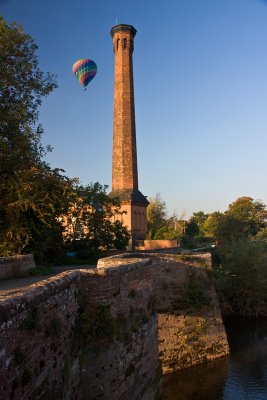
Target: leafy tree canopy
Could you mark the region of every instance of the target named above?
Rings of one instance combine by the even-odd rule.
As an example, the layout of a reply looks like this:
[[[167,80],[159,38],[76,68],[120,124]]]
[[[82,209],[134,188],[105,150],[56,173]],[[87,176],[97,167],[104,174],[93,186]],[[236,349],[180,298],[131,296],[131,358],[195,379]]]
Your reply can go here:
[[[239,198],[234,202],[230,204],[228,210],[226,211],[226,215],[230,216],[243,224],[243,228],[245,233],[249,235],[256,235],[261,228],[264,228],[267,217],[266,205],[263,204],[262,201],[256,200],[250,197],[244,197]]]
[[[257,233],[260,237],[260,231],[265,231],[267,214],[266,207],[260,200],[255,201],[250,197],[241,197],[229,205],[228,209],[225,213],[215,212],[209,215],[203,225],[203,229],[206,235],[229,242],[237,239],[251,237],[256,237]]]
[[[99,182],[85,186],[77,186],[75,190],[76,196],[69,209],[68,213],[62,216],[65,221],[65,240],[68,247],[73,250],[84,253],[83,257],[88,256],[102,249],[108,249],[114,247],[118,249],[124,249],[128,243],[130,238],[130,232],[123,226],[121,218],[120,205],[118,199],[114,198],[111,199],[107,194],[107,185],[102,186]]]
[[[206,214],[202,211],[197,211],[199,212],[194,212],[192,216],[189,221],[190,222],[194,222],[198,227],[200,232],[201,231],[203,230],[203,226],[209,215],[210,214]]]
[[[38,118],[38,108],[41,104],[43,97],[48,95],[56,86],[54,78],[50,73],[45,74],[39,68],[36,54],[37,46],[31,37],[24,32],[21,26],[15,23],[7,24],[1,16],[0,19],[0,114],[0,127],[1,131],[10,124],[17,127],[23,127],[31,125],[37,122]]]
[[[149,239],[153,239],[156,232],[159,229],[166,225],[166,219],[167,213],[166,204],[162,199],[160,194],[158,193],[155,197],[149,198],[149,205],[147,208],[147,217],[148,233],[147,235]]]
[[[213,264],[213,276],[214,276],[221,303],[222,310],[224,314],[250,316],[266,315],[267,297],[267,271],[266,266],[267,258],[266,245],[262,242],[256,241],[246,238],[241,240],[236,240],[229,243],[225,243],[222,247],[214,249],[212,254]]]
[[[42,98],[50,93],[57,86],[52,75],[43,73],[39,68],[36,53],[37,47],[29,35],[25,34],[22,28],[15,23],[8,24],[0,17],[0,223],[0,255],[28,252],[38,247],[42,253],[45,246],[57,236],[59,239],[60,227],[56,225],[55,217],[66,208],[67,200],[71,185],[70,180],[62,175],[60,169],[52,169],[43,160],[46,150],[41,143],[42,127],[37,125],[38,111]]]

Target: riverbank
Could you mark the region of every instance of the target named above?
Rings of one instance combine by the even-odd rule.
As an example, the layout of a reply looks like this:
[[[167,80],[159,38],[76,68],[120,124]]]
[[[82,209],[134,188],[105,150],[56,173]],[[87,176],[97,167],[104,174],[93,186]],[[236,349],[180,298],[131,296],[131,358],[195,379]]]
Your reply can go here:
[[[230,355],[220,360],[216,360],[212,363],[204,364],[171,374],[163,376],[163,400],[189,400],[193,399],[202,400],[266,400],[267,394],[267,318],[245,318],[229,317],[224,320],[231,351]]]

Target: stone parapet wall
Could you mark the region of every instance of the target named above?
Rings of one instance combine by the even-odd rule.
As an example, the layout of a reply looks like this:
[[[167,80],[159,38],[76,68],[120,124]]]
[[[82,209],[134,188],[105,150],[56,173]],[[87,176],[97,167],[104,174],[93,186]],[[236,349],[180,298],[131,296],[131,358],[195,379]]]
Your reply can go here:
[[[114,320],[115,332],[112,343],[102,343],[97,347],[92,348],[91,353],[83,367],[81,392],[84,397],[89,393],[94,398],[114,400],[141,399],[154,400],[160,392],[161,377],[159,373],[157,319],[152,307],[153,285],[153,278],[150,267],[152,262],[148,259],[132,258],[128,259],[116,256],[100,260],[96,270],[86,271],[81,271],[82,276],[81,287],[89,295],[92,302],[98,302],[108,307]]]
[[[154,400],[160,395],[161,377],[160,359],[164,374],[224,356],[229,351],[216,293],[212,282],[206,272],[210,262],[203,257],[173,256],[137,253],[119,255],[100,260],[96,269],[68,271],[31,286],[26,290],[0,296],[0,399],[29,400],[44,400],[48,399],[79,400],[90,398],[101,400]]]
[[[101,265],[95,270],[85,270],[67,271],[32,286],[26,291],[0,296],[0,398],[10,398],[17,400],[53,398],[67,400],[90,398],[116,400],[155,399],[160,390],[161,375],[159,373],[157,330],[157,320],[152,308],[153,277],[150,276],[147,259],[129,263],[125,260],[116,267],[107,261],[110,265]],[[106,321],[98,329],[99,335],[92,338],[80,330],[79,326],[89,322],[93,331],[92,320],[86,321],[87,311],[81,303],[80,297],[84,297],[94,310],[99,309],[112,327],[112,333],[109,337],[101,335],[101,329],[106,329]],[[99,319],[95,319],[95,325],[99,324]]]
[[[64,372],[70,351],[75,323],[78,310],[77,296],[80,271],[66,272],[35,285],[31,286],[30,290],[2,296],[0,302],[0,399],[46,399],[51,393],[61,399],[76,399],[79,383],[79,361],[74,357],[71,364],[72,371],[70,380],[67,385]]]
[[[7,257],[0,257],[0,280],[5,279],[16,278],[28,275],[30,269],[35,268],[35,263],[34,258],[32,254],[28,254],[26,255],[19,255]]]

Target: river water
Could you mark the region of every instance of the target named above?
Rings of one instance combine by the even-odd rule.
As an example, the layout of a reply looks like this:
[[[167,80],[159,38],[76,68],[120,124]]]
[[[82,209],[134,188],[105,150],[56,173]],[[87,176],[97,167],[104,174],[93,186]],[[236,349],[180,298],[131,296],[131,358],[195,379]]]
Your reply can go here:
[[[231,353],[231,355],[225,358],[206,365],[197,366],[183,371],[164,376],[163,385],[163,400],[267,400],[267,319],[254,319],[246,320],[238,318],[227,318],[225,322]]]

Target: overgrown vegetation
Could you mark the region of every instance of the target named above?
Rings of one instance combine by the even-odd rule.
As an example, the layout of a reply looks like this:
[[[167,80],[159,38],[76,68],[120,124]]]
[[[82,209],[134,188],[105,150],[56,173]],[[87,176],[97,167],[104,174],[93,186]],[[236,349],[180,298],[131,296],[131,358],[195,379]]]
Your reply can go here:
[[[81,289],[78,294],[78,299],[80,307],[80,311],[76,326],[77,332],[83,339],[87,344],[95,340],[112,337],[114,332],[114,320],[108,307],[103,305],[92,302],[88,297],[85,291]]]
[[[131,309],[128,315],[120,314],[118,317],[114,318],[111,313],[109,307],[101,304],[98,304],[90,300],[85,290],[81,289],[78,294],[78,300],[80,307],[80,311],[79,316],[76,322],[76,329],[79,336],[87,345],[94,341],[103,339],[108,340],[116,339],[128,342],[131,338],[132,332],[137,332],[140,327],[149,320],[149,312],[142,308],[135,310]]]
[[[114,330],[114,321],[109,310],[106,306],[93,303],[88,303],[79,316],[77,324],[77,329],[80,335],[85,338],[88,343],[95,340],[112,337]]]
[[[173,301],[172,306],[174,310],[185,310],[190,313],[197,311],[203,307],[203,306],[210,307],[210,299],[207,293],[207,285],[202,276],[198,273],[192,269],[192,271],[188,274],[188,278],[187,282],[183,285],[177,288],[177,295]]]
[[[224,314],[232,314],[246,316],[251,316],[266,315],[267,305],[267,248],[265,243],[248,239],[241,240],[232,242],[221,247],[214,249],[212,253],[213,269],[213,274]]]
[[[260,201],[245,196],[239,198],[234,202],[230,204],[227,211],[223,213],[217,212],[210,214],[204,223],[203,230],[207,236],[217,240],[218,246],[212,250],[212,266],[213,274],[220,299],[222,309],[224,314],[232,314],[246,316],[251,316],[266,315],[267,297],[267,260],[266,223],[267,215],[266,206]]]

